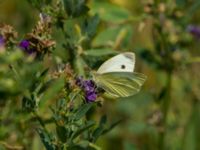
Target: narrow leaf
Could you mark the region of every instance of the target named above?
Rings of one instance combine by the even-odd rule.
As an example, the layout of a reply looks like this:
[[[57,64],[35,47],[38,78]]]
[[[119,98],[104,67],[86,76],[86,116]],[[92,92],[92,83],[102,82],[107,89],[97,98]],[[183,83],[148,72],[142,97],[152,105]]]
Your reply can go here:
[[[95,122],[93,121],[89,121],[85,124],[87,125],[82,126],[82,127],[72,134],[71,139],[72,141],[74,139],[82,133],[90,128],[95,125]]]
[[[90,49],[86,51],[84,51],[84,55],[87,56],[99,57],[104,56],[117,54],[119,52],[112,50],[114,49],[110,49],[106,48],[108,49]]]
[[[56,148],[56,146],[51,143],[51,139],[48,134],[47,132],[42,129],[38,129],[38,132],[42,142],[43,142],[44,145],[47,150],[55,150]]]
[[[108,129],[104,130],[102,134],[105,134],[110,131],[120,123],[123,121],[121,120],[117,120],[119,121],[114,122]]]
[[[75,115],[75,120],[79,120],[80,119],[90,110],[93,105],[92,103],[88,103],[90,104],[85,104],[80,108],[79,109]]]
[[[92,138],[93,136],[93,142],[97,142],[96,141],[103,133],[105,129],[104,130],[105,126],[107,119],[107,118],[104,114],[104,116],[102,116],[100,122],[99,121],[99,126],[94,130],[93,134]]]

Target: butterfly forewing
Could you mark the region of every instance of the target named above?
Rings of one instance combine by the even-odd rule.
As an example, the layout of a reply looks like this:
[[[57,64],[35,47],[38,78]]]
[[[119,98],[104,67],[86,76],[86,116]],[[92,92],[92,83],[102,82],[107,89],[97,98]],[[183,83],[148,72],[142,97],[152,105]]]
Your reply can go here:
[[[146,79],[146,76],[142,74],[138,73],[128,72],[112,72],[108,73],[105,73],[100,75],[96,75],[95,79],[97,83],[97,85],[105,90],[108,94],[117,98],[118,97],[126,97],[131,96],[139,92],[141,87]]]
[[[97,71],[97,73],[102,74],[110,72],[132,72],[134,71],[135,61],[135,54],[131,52],[124,52],[126,53],[119,54],[113,57],[106,61],[101,65]]]

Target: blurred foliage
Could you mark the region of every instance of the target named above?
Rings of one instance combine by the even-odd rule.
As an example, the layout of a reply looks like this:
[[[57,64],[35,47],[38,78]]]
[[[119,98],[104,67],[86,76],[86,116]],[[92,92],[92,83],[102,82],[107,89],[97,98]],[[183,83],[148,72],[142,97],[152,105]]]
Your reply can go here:
[[[15,30],[8,34],[1,28],[0,35],[7,37],[6,49],[0,46],[0,149],[30,149],[34,150],[43,149],[102,149],[108,150],[112,149],[119,150],[163,150],[167,149],[174,150],[200,150],[200,132],[199,128],[200,122],[200,97],[199,93],[200,87],[199,64],[199,39],[188,32],[188,25],[200,26],[199,15],[200,2],[196,0],[144,0],[140,1],[120,0],[42,0],[23,0],[19,1],[11,0],[4,1],[0,0],[0,23],[5,23],[13,26]],[[136,71],[144,73],[148,76],[147,81],[139,94],[120,100],[105,100],[100,103],[82,103],[83,97],[77,96],[79,91],[71,86],[74,75],[88,76],[90,70],[96,70],[100,64],[110,57],[124,51],[136,52]],[[24,39],[30,40],[39,55],[28,55],[19,48],[19,42]],[[42,25],[48,17],[51,17],[49,27],[53,30],[49,33],[44,35],[39,33],[43,33]],[[55,45],[48,45],[48,41],[55,42]],[[39,44],[45,46],[40,48],[34,46]],[[38,18],[40,13],[44,14],[42,18]]]

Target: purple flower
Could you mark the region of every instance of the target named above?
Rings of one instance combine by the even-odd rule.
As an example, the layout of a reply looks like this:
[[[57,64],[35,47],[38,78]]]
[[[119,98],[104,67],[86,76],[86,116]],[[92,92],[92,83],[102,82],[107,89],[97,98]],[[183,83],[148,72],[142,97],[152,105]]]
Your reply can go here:
[[[193,35],[195,37],[199,39],[200,39],[200,27],[198,26],[193,25],[189,25],[187,28],[187,31]]]
[[[85,97],[88,103],[89,102],[94,102],[96,100],[97,96],[96,92],[87,92],[85,96]]]
[[[29,50],[28,49],[30,45],[29,41],[27,40],[22,40],[19,45],[20,47],[21,48],[25,50]]]
[[[19,47],[23,50],[29,54],[31,54],[36,51],[30,47],[30,42],[27,40],[23,40],[19,43]]]
[[[97,88],[94,81],[92,80],[84,80],[83,77],[78,77],[76,80],[76,84],[81,88],[82,88],[85,94],[85,98],[87,101],[88,102],[93,102],[95,101],[97,97],[97,93],[96,90]]]
[[[3,47],[5,43],[5,41],[3,37],[1,35],[0,38],[0,47]]]
[[[83,87],[86,92],[90,92],[95,91],[96,87],[94,82],[91,80],[85,80],[83,83]]]

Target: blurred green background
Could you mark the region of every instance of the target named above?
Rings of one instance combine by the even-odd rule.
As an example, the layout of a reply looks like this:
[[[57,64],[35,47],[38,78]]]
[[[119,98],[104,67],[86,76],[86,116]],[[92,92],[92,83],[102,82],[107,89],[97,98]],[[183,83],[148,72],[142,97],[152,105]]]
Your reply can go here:
[[[94,48],[106,47],[110,49],[126,51],[132,51],[136,53],[136,71],[145,74],[148,78],[142,90],[136,95],[132,97],[117,101],[105,101],[102,108],[98,109],[96,114],[107,114],[110,121],[120,119],[124,121],[120,124],[109,133],[98,140],[97,144],[101,146],[103,150],[159,150],[162,137],[164,133],[165,149],[172,150],[200,150],[200,97],[199,93],[200,89],[200,84],[199,63],[195,61],[199,54],[199,39],[196,39],[187,32],[187,25],[193,24],[197,25],[200,23],[199,8],[200,4],[198,0],[164,0],[166,1],[152,0],[111,0],[107,1],[95,0],[97,1],[89,0],[88,4],[91,14],[98,13],[101,19],[100,27],[97,34],[91,43]],[[0,103],[0,112],[1,118],[7,118],[7,122],[0,125],[0,140],[15,145],[28,145],[30,150],[44,149],[38,135],[35,132],[35,123],[27,126],[26,121],[31,118],[20,111],[21,102],[9,100],[6,104]],[[0,22],[12,25],[18,31],[20,39],[23,39],[23,35],[31,30],[37,21],[39,12],[25,0],[0,0]],[[164,18],[163,29],[167,40],[176,50],[171,52],[170,56],[176,61],[169,62],[165,62],[165,55],[160,55],[155,51],[156,47],[155,40],[159,41],[160,37],[153,33],[157,22],[160,23]],[[145,60],[152,56],[145,51],[153,52],[154,56],[161,62],[165,64],[176,63],[176,67],[170,74],[170,87],[167,86],[169,76],[164,67],[159,68],[153,63]],[[59,44],[59,40],[64,37],[59,37],[59,33],[55,29],[54,36],[57,41],[57,47],[55,55],[64,55],[63,60],[66,55]],[[159,8],[162,15],[153,14],[155,2]],[[95,60],[91,60],[90,65],[94,70],[97,67],[92,65]],[[167,115],[165,114],[165,105],[169,105],[167,109]],[[105,59],[97,58],[103,62],[109,57],[105,57]],[[180,16],[177,18],[172,16],[174,15]],[[162,102],[167,100],[169,103]],[[166,119],[163,124],[163,118]],[[94,58],[96,53],[94,51]]]

